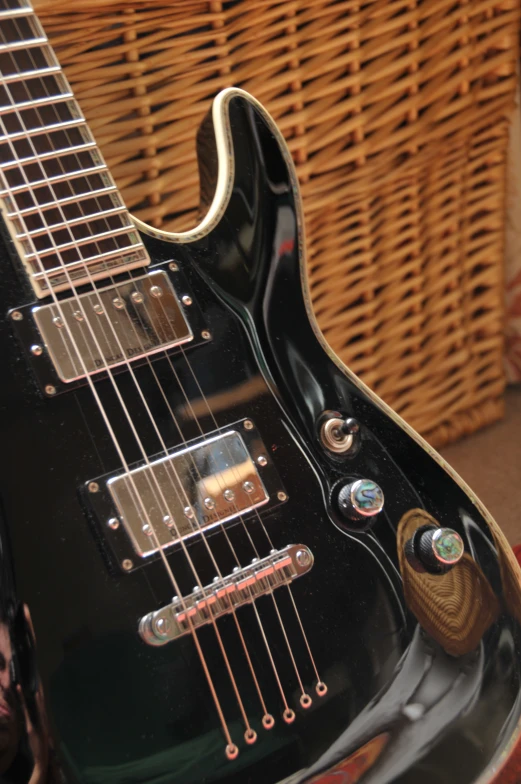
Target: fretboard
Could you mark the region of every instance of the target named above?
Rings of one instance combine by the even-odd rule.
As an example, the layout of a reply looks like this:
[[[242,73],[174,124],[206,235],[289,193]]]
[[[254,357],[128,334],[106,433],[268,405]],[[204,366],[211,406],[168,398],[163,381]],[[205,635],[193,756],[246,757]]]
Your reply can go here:
[[[149,259],[131,219],[47,38],[28,0],[0,0],[0,200],[6,225],[37,296],[44,297],[52,290],[62,290],[148,264]]]

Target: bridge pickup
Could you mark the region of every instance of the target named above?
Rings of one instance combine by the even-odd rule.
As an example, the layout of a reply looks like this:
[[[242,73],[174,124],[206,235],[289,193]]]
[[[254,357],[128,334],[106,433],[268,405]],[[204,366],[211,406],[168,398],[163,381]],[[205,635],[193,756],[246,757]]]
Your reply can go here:
[[[136,554],[143,561],[183,541],[197,537],[224,523],[228,523],[260,508],[265,511],[286,502],[287,497],[275,466],[252,420],[243,419],[225,428],[205,435],[170,453],[133,468],[128,472],[92,479],[85,483],[85,496],[119,562],[131,560],[137,567]],[[99,489],[95,494],[88,490],[93,486]]]
[[[309,571],[313,564],[313,556],[309,548],[302,545],[290,545],[281,550],[274,550],[265,558],[253,560],[251,564],[242,568],[238,567],[229,575],[215,578],[213,583],[197,589],[182,599],[174,597],[172,603],[142,618],[139,625],[139,632],[143,640],[150,645],[157,646],[163,645],[190,632],[194,628],[210,623],[215,619],[255,600],[281,586],[288,585],[295,579]]]
[[[61,300],[57,303],[33,307],[32,314],[44,345],[58,378],[66,384],[87,376],[193,340],[193,334],[168,276],[164,270],[157,270],[144,276]]]

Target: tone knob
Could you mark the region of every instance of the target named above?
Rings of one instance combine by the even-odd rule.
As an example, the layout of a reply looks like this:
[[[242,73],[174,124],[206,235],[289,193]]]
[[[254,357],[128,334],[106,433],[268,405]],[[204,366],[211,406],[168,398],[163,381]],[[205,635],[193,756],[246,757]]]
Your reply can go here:
[[[338,494],[337,502],[339,510],[343,516],[353,521],[358,521],[375,516],[382,510],[384,503],[384,497],[383,492],[379,485],[372,481],[367,479],[360,479],[343,486],[340,490]]]
[[[429,524],[418,528],[410,539],[405,543],[405,555],[410,565],[418,572],[427,572],[433,574],[444,574],[456,565],[464,555],[464,543],[460,535],[454,529],[437,527]]]

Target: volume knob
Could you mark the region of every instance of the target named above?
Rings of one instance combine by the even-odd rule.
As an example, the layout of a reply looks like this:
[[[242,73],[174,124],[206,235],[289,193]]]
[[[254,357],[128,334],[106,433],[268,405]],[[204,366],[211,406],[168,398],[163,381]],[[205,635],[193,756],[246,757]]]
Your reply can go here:
[[[360,479],[343,486],[339,491],[337,501],[339,511],[345,517],[353,521],[358,521],[375,516],[382,510],[384,503],[384,497],[383,492],[379,485],[372,481],[367,479]]]
[[[404,549],[406,558],[411,566],[418,572],[427,572],[431,574],[444,574],[456,565],[464,555],[464,544],[460,535],[452,529],[426,525],[418,528],[406,543]]]

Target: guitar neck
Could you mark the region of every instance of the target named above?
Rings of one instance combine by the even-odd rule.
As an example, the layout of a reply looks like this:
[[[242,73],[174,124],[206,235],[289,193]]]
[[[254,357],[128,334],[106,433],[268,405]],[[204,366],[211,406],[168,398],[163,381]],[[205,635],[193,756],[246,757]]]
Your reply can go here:
[[[51,46],[28,0],[0,0],[0,199],[7,228],[37,297],[46,297],[52,290],[59,291],[149,264],[148,256],[126,208]]]

